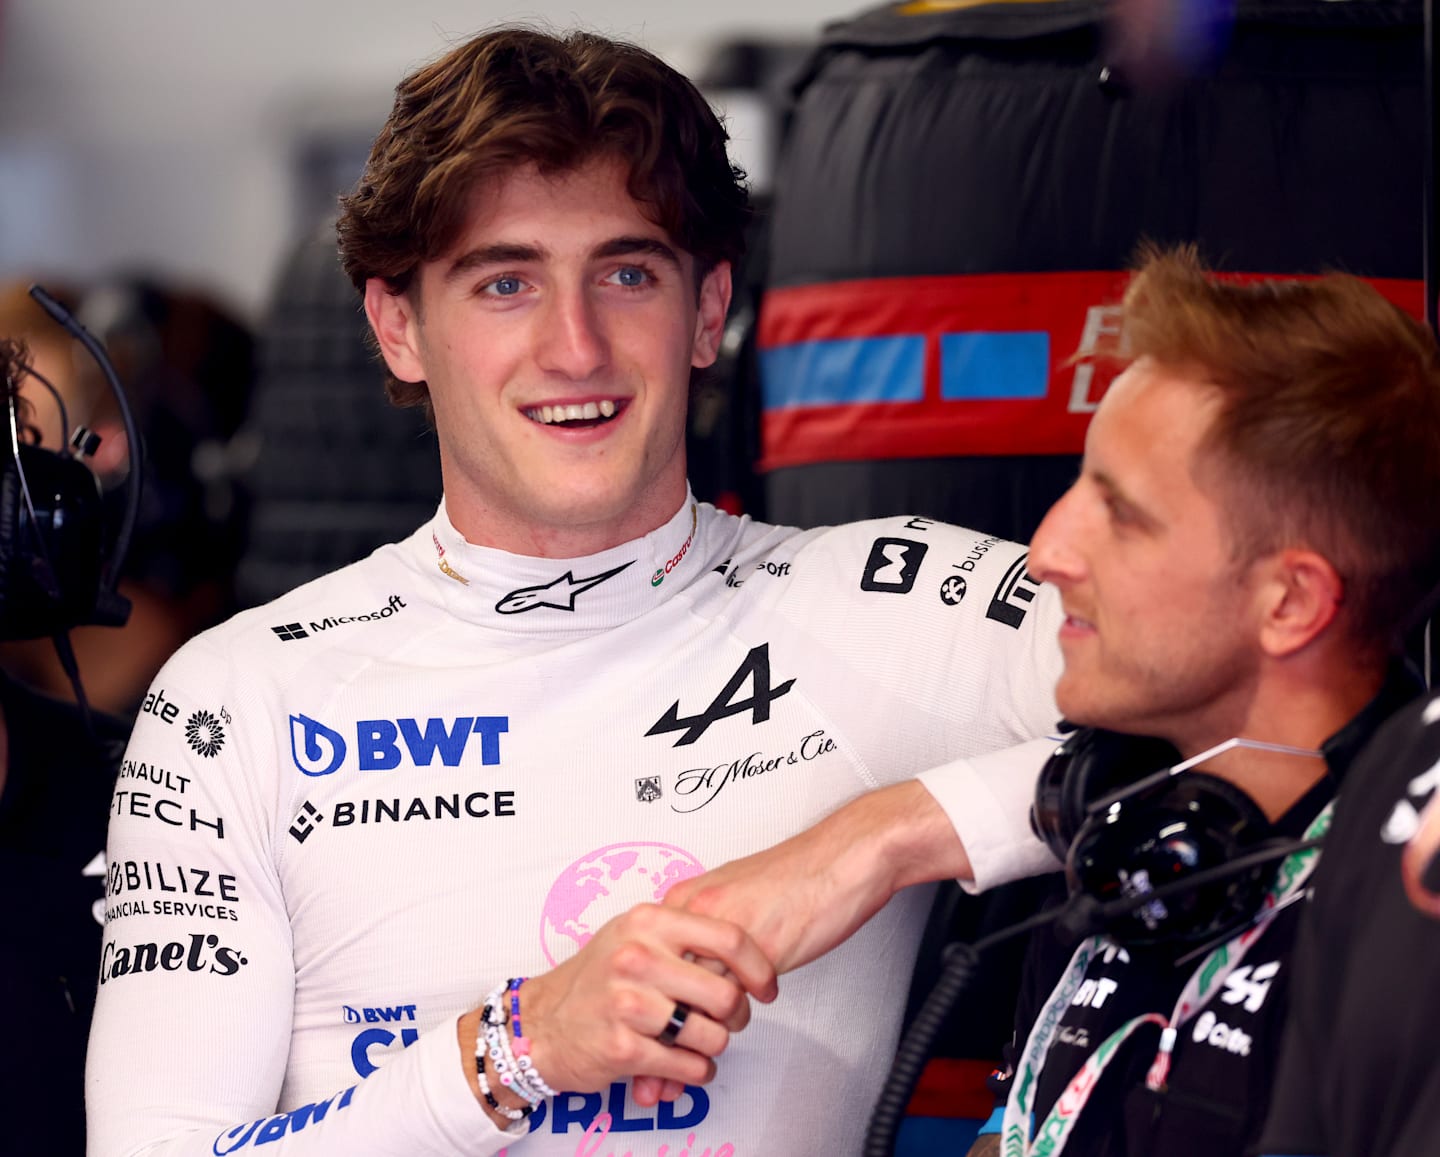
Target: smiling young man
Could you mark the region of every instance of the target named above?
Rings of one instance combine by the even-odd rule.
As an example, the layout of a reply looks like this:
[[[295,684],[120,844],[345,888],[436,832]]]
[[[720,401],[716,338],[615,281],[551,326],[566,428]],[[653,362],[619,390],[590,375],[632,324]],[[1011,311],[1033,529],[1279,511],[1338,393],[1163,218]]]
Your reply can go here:
[[[895,783],[864,846],[876,907],[937,862],[913,836],[917,805],[955,870],[997,880],[1049,861],[1037,840],[983,837],[1015,763],[978,757],[1043,733],[1052,723],[1059,603],[1025,576],[1023,547],[915,517],[803,533],[730,517],[694,500],[686,484],[683,434],[690,374],[715,360],[748,207],[719,123],[692,85],[646,52],[596,37],[504,30],[478,36],[407,79],[339,224],[342,260],[360,292],[397,402],[431,407],[439,439],[446,498],[434,518],[408,539],[193,640],[160,675],[136,730],[111,815],[109,916],[87,1080],[92,1154],[197,1153],[491,1154],[759,1157],[856,1151],[881,1069],[889,1060],[928,897],[914,890],[889,904],[844,948],[786,981],[785,998],[749,1014],[777,992],[770,952],[732,921],[658,904],[673,884],[788,837],[867,790]],[[913,776],[937,775],[963,816],[953,825]]]

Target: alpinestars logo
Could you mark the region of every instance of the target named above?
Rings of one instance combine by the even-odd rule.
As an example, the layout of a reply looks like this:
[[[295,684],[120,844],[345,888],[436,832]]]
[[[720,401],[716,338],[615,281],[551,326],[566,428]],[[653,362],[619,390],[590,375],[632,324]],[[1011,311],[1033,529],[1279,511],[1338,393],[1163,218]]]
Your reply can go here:
[[[678,699],[645,734],[650,736],[679,731],[685,732],[672,746],[679,747],[695,743],[711,725],[725,718],[747,711],[752,712],[751,725],[769,721],[772,701],[790,692],[796,680],[791,678],[776,686],[771,686],[768,644],[761,644],[751,650],[721,691],[703,712],[690,716],[680,716]],[[732,698],[748,680],[752,681],[753,691],[750,697],[733,703]]]
[[[219,719],[208,711],[201,709],[192,713],[185,724],[185,734],[188,745],[198,754],[205,758],[214,758],[225,744],[225,735]]]
[[[861,591],[906,594],[912,590],[922,561],[928,549],[928,544],[912,540],[893,538],[880,538],[873,543],[860,584]]]
[[[516,590],[503,597],[494,607],[499,614],[517,614],[545,607],[574,613],[576,597],[597,586],[628,568],[633,563],[627,562],[621,566],[594,576],[576,580],[571,570],[549,583]]]

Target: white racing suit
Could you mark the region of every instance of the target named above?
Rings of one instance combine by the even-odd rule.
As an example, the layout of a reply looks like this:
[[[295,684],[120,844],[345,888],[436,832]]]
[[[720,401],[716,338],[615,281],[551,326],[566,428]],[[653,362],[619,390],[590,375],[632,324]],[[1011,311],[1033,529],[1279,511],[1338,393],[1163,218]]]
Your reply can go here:
[[[506,977],[538,974],[577,951],[607,919],[687,877],[795,835],[858,794],[920,774],[960,829],[982,886],[1054,865],[1024,827],[1038,745],[983,761],[969,758],[1043,735],[1055,722],[1058,600],[1026,574],[1022,547],[924,519],[897,518],[805,532],[737,519],[690,500],[652,535],[585,559],[529,559],[467,544],[441,511],[410,538],[197,637],[160,671],[139,717],[111,808],[106,936],[87,1072],[90,1154],[496,1154],[530,1157],[790,1157],[856,1153],[890,1056],[931,889],[901,893],[840,950],[791,974],[720,1059],[715,1081],[656,1108],[637,1107],[624,1084],[554,1098],[518,1139],[496,1129],[468,1088],[454,1021]]]

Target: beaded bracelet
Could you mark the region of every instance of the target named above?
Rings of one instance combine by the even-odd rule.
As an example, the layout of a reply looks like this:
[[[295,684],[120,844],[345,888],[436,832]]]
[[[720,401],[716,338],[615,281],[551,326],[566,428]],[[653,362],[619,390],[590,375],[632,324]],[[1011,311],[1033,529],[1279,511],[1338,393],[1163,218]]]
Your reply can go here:
[[[525,978],[509,980],[487,996],[482,1017],[485,1050],[500,1083],[534,1106],[544,1097],[554,1097],[559,1094],[545,1082],[528,1053],[528,1039],[525,1055],[516,1056],[507,1027],[518,1022],[518,990]],[[503,997],[508,990],[511,994],[511,1016],[507,1018]]]
[[[491,1090],[486,1073],[485,1055],[482,1051],[477,1057],[477,1066],[478,1082],[485,1102],[493,1110],[514,1123],[505,1131],[517,1133],[522,1131],[516,1126],[527,1119],[534,1110],[534,1105],[527,1104],[522,1108],[516,1109],[503,1105],[496,1099]]]
[[[532,1087],[519,1067],[511,1049],[507,1030],[508,1022],[502,1001],[504,990],[503,984],[487,996],[482,1016],[484,1045],[492,1067],[502,1085],[519,1095],[533,1107],[541,1101],[541,1093]]]
[[[532,1087],[547,1097],[554,1097],[559,1094],[544,1081],[530,1056],[530,1040],[523,1035],[520,1018],[520,989],[527,978],[511,978],[507,985],[510,995],[511,1021],[513,1041],[507,1043],[513,1046],[517,1069]]]
[[[490,1047],[486,1037],[493,1028],[491,1021],[492,1009],[487,1005],[482,1014],[482,1022],[486,1028],[478,1035],[475,1058],[478,1083],[487,1106],[512,1122],[503,1130],[510,1135],[522,1135],[526,1127],[524,1123],[534,1110],[534,1103],[528,1103],[518,1110],[501,1104],[493,1094],[486,1071],[486,1061],[490,1054]]]

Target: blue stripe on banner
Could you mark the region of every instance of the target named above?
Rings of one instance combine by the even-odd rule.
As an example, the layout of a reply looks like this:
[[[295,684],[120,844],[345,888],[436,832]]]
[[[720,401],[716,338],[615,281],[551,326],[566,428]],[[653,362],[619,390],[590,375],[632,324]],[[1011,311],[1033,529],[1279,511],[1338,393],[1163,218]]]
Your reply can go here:
[[[925,337],[918,335],[804,342],[772,348],[759,353],[764,406],[768,410],[811,405],[921,401],[924,395]]]
[[[1050,335],[1045,332],[977,332],[944,334],[941,338],[941,396],[945,399],[1013,399],[1044,398],[1048,388]]]

